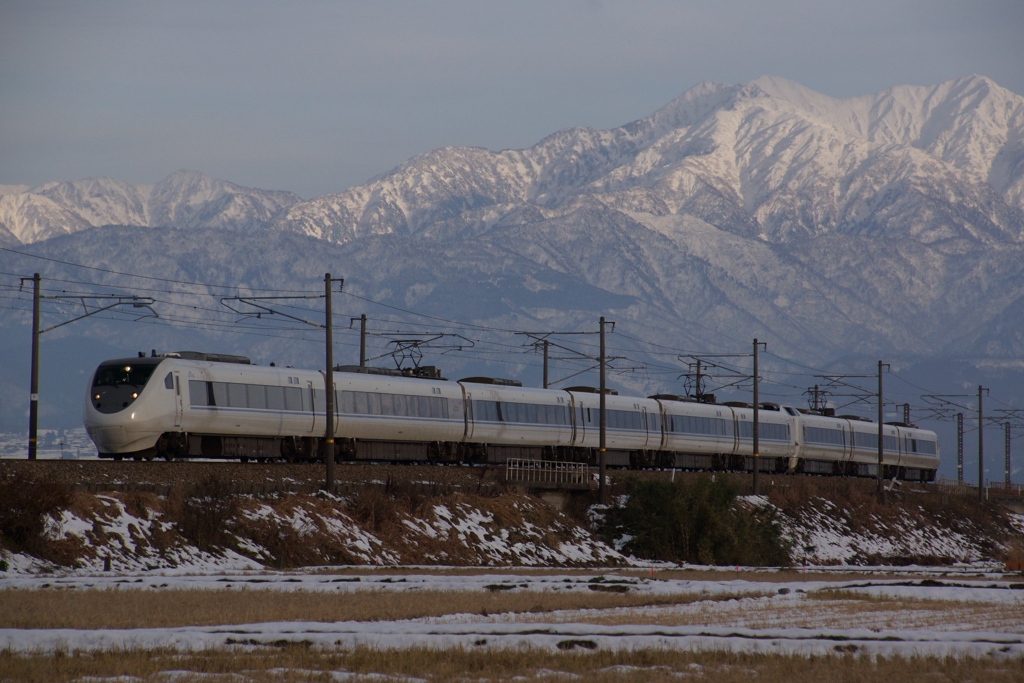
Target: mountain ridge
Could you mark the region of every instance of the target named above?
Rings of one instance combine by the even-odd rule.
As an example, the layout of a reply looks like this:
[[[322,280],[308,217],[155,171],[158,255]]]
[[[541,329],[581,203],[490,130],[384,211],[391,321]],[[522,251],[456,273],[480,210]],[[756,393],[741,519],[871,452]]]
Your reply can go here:
[[[21,243],[32,243],[102,225],[132,225],[140,227],[212,227],[235,230],[264,229],[282,210],[302,199],[290,192],[247,188],[226,181],[213,179],[198,171],[178,170],[153,185],[134,185],[124,181],[106,178],[87,178],[82,180],[48,183],[35,187],[19,186],[2,186],[8,192],[0,192],[0,227]]]
[[[588,196],[608,205],[652,214],[688,213],[729,231],[771,241],[785,241],[828,232],[905,236],[957,250],[973,243],[1016,243],[1022,239],[1024,203],[1024,99],[981,77],[968,77],[929,88],[902,86],[868,96],[835,101],[784,79],[766,77],[741,86],[707,83],[697,85],[650,116],[611,130],[571,128],[556,132],[525,151],[445,147],[415,157],[361,186],[290,206],[275,222],[275,228],[297,230],[329,241],[344,241],[373,233],[396,232],[431,236],[425,226],[446,222],[446,236],[473,236],[526,206],[543,212]],[[981,104],[986,112],[1003,111],[991,126],[978,125]],[[989,185],[987,178],[998,179],[1000,187]]]

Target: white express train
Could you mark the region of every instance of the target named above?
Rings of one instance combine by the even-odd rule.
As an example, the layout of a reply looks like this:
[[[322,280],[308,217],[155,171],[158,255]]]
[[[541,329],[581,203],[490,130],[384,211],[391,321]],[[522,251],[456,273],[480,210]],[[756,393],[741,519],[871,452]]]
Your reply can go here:
[[[102,458],[220,458],[293,461],[322,459],[326,417],[325,376],[321,371],[255,366],[242,357],[190,352],[103,361],[93,375],[84,405],[84,424]],[[596,463],[599,443],[599,394],[586,386],[557,391],[526,388],[513,381],[474,377],[458,381],[404,376],[396,371],[348,366],[334,374],[336,455],[339,460],[499,463],[509,458],[542,458]],[[606,394],[606,463],[612,467],[751,470],[753,413],[751,405],[702,403],[667,395],[644,398]],[[759,467],[764,471],[876,477],[878,424],[851,416],[827,416],[764,402],[759,412]],[[883,438],[885,477],[932,481],[940,460],[936,433],[902,424],[885,424]]]

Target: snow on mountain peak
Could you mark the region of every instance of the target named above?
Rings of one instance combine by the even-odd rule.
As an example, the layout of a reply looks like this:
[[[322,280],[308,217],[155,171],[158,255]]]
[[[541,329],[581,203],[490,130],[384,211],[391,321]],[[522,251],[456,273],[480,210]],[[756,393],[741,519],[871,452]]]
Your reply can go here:
[[[834,232],[908,237],[928,243],[1020,240],[1024,207],[1023,99],[980,77],[969,77],[933,86],[899,86],[870,95],[841,99],[830,97],[783,78],[763,76],[746,84],[699,83],[648,117],[610,130],[571,128],[553,133],[529,149],[492,152],[476,148],[442,148],[416,157],[360,187],[293,206],[277,220],[277,226],[341,243],[369,234],[400,233],[456,239],[472,237],[496,224],[597,201],[605,210],[689,214],[729,232],[778,242]]]
[[[214,179],[198,171],[177,170],[154,185],[134,185],[110,178],[92,178],[44,185],[29,189],[23,186],[4,186],[25,189],[17,193],[0,193],[0,223],[18,242],[29,243],[95,226],[114,225],[189,227],[220,227],[230,229],[248,229],[265,228],[282,210],[302,200],[290,192],[257,190]]]

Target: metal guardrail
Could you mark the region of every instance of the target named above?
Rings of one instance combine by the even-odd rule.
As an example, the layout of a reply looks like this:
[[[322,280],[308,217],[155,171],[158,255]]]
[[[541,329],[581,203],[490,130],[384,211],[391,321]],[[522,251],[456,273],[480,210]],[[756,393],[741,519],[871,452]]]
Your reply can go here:
[[[1020,484],[1006,484],[1004,481],[999,483],[993,483],[989,485],[988,490],[989,495],[996,496],[1002,498],[1017,498],[1024,499],[1024,485]]]
[[[976,487],[965,484],[956,480],[942,478],[938,478],[935,482],[936,489],[941,493],[956,495],[976,495]]]
[[[1007,484],[1003,482],[990,482],[984,489],[986,498],[1013,498],[1024,499],[1024,484]],[[976,485],[969,485],[956,480],[940,478],[934,483],[939,492],[948,494],[977,496],[978,489]]]
[[[588,488],[590,479],[589,467],[583,463],[524,459],[515,458],[507,460],[505,473],[506,481],[519,483],[529,486],[540,486],[546,488]]]

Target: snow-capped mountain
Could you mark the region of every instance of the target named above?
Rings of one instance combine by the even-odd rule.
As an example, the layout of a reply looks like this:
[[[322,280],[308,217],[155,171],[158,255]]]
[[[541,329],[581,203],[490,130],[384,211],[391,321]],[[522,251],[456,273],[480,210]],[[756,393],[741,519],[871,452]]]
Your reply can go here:
[[[978,243],[1019,243],[1024,223],[1024,99],[981,77],[969,77],[931,87],[900,86],[869,96],[836,100],[782,79],[765,77],[741,86],[702,83],[648,117],[612,130],[571,129],[560,131],[527,150],[492,151],[469,148],[443,148],[417,157],[360,187],[294,205],[278,218],[275,225],[339,243],[370,234],[396,233],[451,238],[470,237],[499,223],[544,220],[586,203],[639,216],[691,215],[730,233],[779,243],[832,233],[903,237],[956,250]]]
[[[20,186],[0,186],[0,229],[0,244],[8,233],[21,243],[31,243],[101,225],[127,225],[145,227],[252,229],[264,227],[286,208],[299,201],[299,197],[289,192],[258,190],[211,178],[199,172],[181,170],[173,173],[154,185],[133,185],[119,180],[96,178],[60,183],[51,183],[35,188]]]

